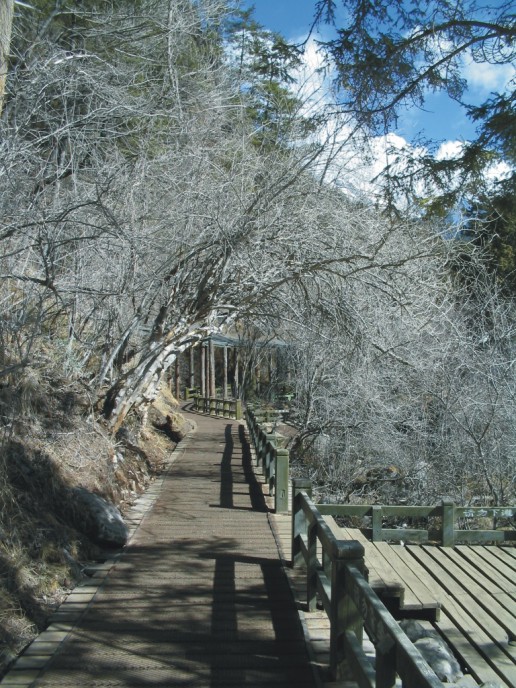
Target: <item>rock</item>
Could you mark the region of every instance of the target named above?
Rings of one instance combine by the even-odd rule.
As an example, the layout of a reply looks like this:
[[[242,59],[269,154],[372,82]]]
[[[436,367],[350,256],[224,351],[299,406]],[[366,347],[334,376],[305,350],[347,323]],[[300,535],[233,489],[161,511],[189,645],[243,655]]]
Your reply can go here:
[[[427,630],[417,620],[411,619],[400,620],[399,625],[407,636],[411,642],[415,643],[418,639],[423,638],[427,636]]]
[[[173,442],[178,443],[184,438],[186,434],[184,426],[180,427],[179,422],[167,414],[166,417],[155,408],[151,407],[149,411],[149,419],[154,427],[165,433]]]
[[[118,509],[112,503],[80,486],[69,490],[68,500],[70,517],[75,527],[101,546],[118,548],[126,544],[128,536],[128,529]]]
[[[414,644],[419,651],[441,681],[453,683],[463,676],[463,674],[457,661],[444,642],[440,637],[427,637],[417,639]]]
[[[425,629],[422,624],[415,620],[411,619],[407,619],[399,622],[400,626],[409,639],[418,649],[423,657],[431,667],[442,682],[454,682],[463,677],[460,666],[445,642],[435,630],[431,629]]]

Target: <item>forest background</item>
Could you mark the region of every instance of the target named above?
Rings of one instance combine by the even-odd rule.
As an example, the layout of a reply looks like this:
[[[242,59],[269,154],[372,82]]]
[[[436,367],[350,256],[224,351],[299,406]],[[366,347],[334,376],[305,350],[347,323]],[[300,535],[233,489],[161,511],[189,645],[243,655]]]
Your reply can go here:
[[[430,148],[400,152],[376,182],[374,197],[352,182],[355,162],[374,157],[374,138],[395,120],[397,108],[411,101],[421,104],[428,89],[445,89],[462,101],[465,89],[454,63],[460,47],[474,47],[477,60],[513,61],[514,19],[501,4],[473,22],[474,3],[447,3],[411,3],[419,10],[409,18],[402,3],[369,2],[370,16],[361,3],[343,2],[350,25],[335,25],[335,2],[315,2],[316,21],[334,24],[336,38],[320,46],[327,61],[324,97],[303,59],[303,48],[257,25],[250,12],[219,0],[144,0],[76,3],[71,0],[0,1],[0,285],[1,559],[5,582],[1,611],[6,660],[30,637],[91,552],[91,544],[70,525],[70,485],[81,485],[119,502],[131,471],[139,471],[142,454],[121,445],[121,429],[145,442],[147,412],[178,355],[210,334],[239,331],[245,340],[279,339],[286,343],[283,370],[295,394],[293,460],[326,499],[428,503],[447,497],[461,504],[507,504],[515,501],[514,164],[514,93],[505,92],[467,110],[478,126],[478,137],[450,159],[437,159]],[[247,351],[247,371],[259,364],[262,347]],[[502,160],[507,173],[498,179],[486,172]],[[241,395],[250,395],[244,374]]]

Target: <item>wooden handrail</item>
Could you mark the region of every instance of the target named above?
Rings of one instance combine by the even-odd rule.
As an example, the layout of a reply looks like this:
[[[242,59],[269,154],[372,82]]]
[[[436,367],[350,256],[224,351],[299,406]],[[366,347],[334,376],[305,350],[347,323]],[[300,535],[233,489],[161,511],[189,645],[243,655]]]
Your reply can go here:
[[[200,395],[195,395],[192,397],[194,404],[194,409],[198,412],[209,415],[240,420],[243,418],[242,403],[241,399],[224,399],[212,397],[204,397]]]
[[[403,685],[421,688],[445,688],[441,682],[368,584],[365,571],[363,546],[359,542],[342,540],[336,538],[310,497],[310,482],[293,480],[292,528],[292,567],[303,563],[306,567],[306,585],[308,610],[315,610],[317,595],[321,601],[330,621],[330,669],[335,680],[341,679],[349,668],[361,688],[394,688],[397,675],[402,679]],[[362,649],[362,638],[364,628],[375,646],[376,656],[374,668]],[[317,543],[322,551],[322,562],[317,557]]]
[[[274,508],[277,513],[287,513],[289,508],[288,494],[289,476],[289,450],[278,446],[280,437],[273,433],[268,433],[258,420],[260,416],[251,409],[247,408],[245,413],[251,441],[255,454],[255,468],[260,471],[265,478],[268,485],[270,494],[274,497]]]
[[[486,530],[457,528],[458,519],[471,520],[490,517],[493,521],[500,518],[512,519],[516,517],[516,507],[458,507],[450,500],[444,500],[438,506],[370,505],[318,504],[318,510],[323,515],[346,517],[371,518],[371,528],[364,529],[373,542],[387,540],[394,541],[409,540],[421,543],[432,541],[436,541],[443,546],[454,546],[457,542],[483,544],[490,542],[502,542],[516,539],[516,530]],[[392,528],[383,527],[383,518],[406,518],[425,519],[438,517],[441,527],[430,534],[429,527],[413,529],[404,527]]]

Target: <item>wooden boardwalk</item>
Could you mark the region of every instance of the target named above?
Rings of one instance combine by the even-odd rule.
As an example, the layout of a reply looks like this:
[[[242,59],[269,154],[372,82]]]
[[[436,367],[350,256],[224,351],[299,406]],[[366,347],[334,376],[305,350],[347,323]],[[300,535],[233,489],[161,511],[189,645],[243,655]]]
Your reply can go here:
[[[384,542],[371,543],[358,529],[338,528],[331,517],[324,517],[335,534],[345,539],[359,540],[364,546],[370,584],[397,619],[414,618],[427,630],[434,629],[445,639],[463,667],[467,667],[468,673],[460,682],[461,686],[477,686],[484,682],[505,688],[516,688],[516,548],[478,545],[449,547],[391,545]],[[330,628],[326,614],[319,610],[302,615],[309,635],[315,663],[323,674],[327,671]],[[273,515],[273,520],[281,542],[285,558],[289,558],[291,527],[289,516]],[[303,571],[289,572],[289,577],[299,599],[304,602],[306,584]],[[366,639],[364,648],[371,657],[373,652]],[[341,682],[325,686],[342,686]]]
[[[285,568],[290,558],[291,515],[273,514],[261,482],[256,478],[244,428],[239,422],[191,415],[197,427],[172,455],[168,472],[141,497],[129,516],[133,531],[128,547],[109,561],[90,567],[91,579],[76,588],[52,618],[50,626],[26,650],[0,684],[10,688],[107,687],[246,686],[260,688],[265,686],[335,688],[357,688],[352,677],[333,683],[329,676],[329,621],[324,611],[306,612],[306,584],[303,570]],[[396,618],[417,618],[443,635],[469,673],[459,685],[475,687],[484,681],[509,688],[516,688],[516,549],[484,546],[426,547],[371,543],[356,529],[339,529],[329,516],[325,518],[338,536],[363,542],[371,586],[382,598]],[[372,658],[373,645],[366,638],[363,649]]]
[[[432,622],[432,626],[441,633],[463,665],[467,666],[478,683],[491,681],[512,688],[516,686],[516,548],[478,545],[449,547],[412,545],[406,546],[368,541],[358,529],[341,528],[341,533],[347,538],[361,541],[365,548],[365,557],[370,583],[398,619],[411,616]]]
[[[136,523],[140,519],[128,546],[114,564],[101,565],[88,585],[77,588],[55,615],[47,631],[41,634],[1,682],[1,686],[70,687],[189,686],[230,687],[317,686],[307,650],[303,630],[271,529],[261,486],[254,478],[248,446],[239,422],[194,416],[198,429],[182,445],[162,482],[147,496],[149,509],[144,516],[135,512]]]

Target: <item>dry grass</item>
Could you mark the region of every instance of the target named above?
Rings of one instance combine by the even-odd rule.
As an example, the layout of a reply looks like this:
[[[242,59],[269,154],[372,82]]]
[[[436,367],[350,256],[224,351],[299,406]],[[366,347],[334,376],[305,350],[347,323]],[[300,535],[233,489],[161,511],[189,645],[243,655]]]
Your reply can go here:
[[[84,565],[93,560],[102,559],[105,554],[83,534],[75,530],[66,520],[70,487],[82,486],[116,503],[123,513],[160,470],[171,447],[170,439],[150,426],[142,429],[141,419],[133,419],[131,431],[141,450],[133,451],[110,436],[93,413],[93,405],[84,390],[66,380],[40,375],[35,369],[27,369],[19,379],[0,388],[0,676],[13,658],[47,625],[49,616],[83,575]],[[175,401],[166,390],[157,403],[160,413],[173,414],[177,408]]]

